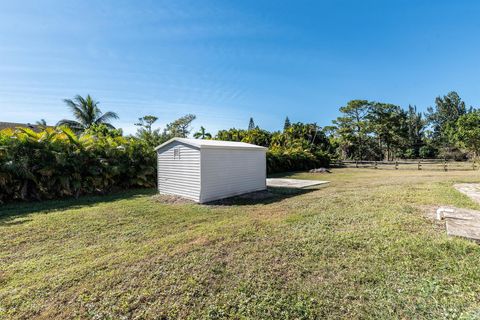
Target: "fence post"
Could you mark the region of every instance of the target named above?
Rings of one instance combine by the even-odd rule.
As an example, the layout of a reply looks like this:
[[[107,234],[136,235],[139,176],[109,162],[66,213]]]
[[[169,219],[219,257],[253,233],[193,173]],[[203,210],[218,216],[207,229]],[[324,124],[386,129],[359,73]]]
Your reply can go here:
[[[359,161],[355,160],[355,168],[358,168],[358,162]]]
[[[472,164],[473,170],[474,172],[475,170],[475,159]]]
[[[421,170],[421,162],[419,159],[418,164],[418,170]]]
[[[377,161],[374,161],[374,169],[377,169]]]
[[[448,161],[444,160],[444,171],[447,171],[447,162]]]
[[[395,170],[398,170],[398,161],[395,161]]]

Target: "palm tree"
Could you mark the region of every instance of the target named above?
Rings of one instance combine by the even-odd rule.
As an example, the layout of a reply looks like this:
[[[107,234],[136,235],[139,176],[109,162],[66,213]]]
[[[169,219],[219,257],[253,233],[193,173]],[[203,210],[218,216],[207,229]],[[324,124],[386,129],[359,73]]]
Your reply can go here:
[[[110,128],[115,128],[110,124],[110,120],[119,118],[116,113],[111,111],[104,113],[98,107],[99,102],[92,99],[93,98],[89,95],[85,98],[77,94],[73,100],[69,99],[65,99],[64,101],[71,110],[76,120],[71,120],[65,119],[61,120],[57,123],[57,127],[62,125],[70,127],[73,131],[82,132],[94,124],[104,124]]]
[[[202,125],[200,129],[198,132],[194,133],[194,137],[197,139],[211,139],[212,137],[212,135],[210,133],[206,132],[206,130]]]

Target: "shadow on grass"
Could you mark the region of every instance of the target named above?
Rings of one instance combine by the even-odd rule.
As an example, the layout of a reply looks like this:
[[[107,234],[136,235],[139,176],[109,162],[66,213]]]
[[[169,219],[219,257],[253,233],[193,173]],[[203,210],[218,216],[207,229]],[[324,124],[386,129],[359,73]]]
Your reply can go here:
[[[77,199],[67,199],[49,200],[37,202],[21,202],[8,204],[0,206],[0,226],[5,226],[19,224],[29,221],[30,220],[12,221],[19,216],[26,216],[30,214],[40,212],[49,213],[61,210],[81,208],[93,206],[100,203],[105,203],[128,199],[146,195],[152,195],[156,193],[156,189],[135,189],[125,191],[117,192],[105,195],[88,195],[82,196]]]
[[[326,185],[320,185],[307,188],[303,188],[301,189],[297,188],[275,187],[268,187],[267,190],[255,192],[233,197],[214,201],[206,203],[204,205],[211,206],[231,206],[252,205],[256,205],[261,204],[265,205],[277,202],[289,198],[305,194],[322,189]]]

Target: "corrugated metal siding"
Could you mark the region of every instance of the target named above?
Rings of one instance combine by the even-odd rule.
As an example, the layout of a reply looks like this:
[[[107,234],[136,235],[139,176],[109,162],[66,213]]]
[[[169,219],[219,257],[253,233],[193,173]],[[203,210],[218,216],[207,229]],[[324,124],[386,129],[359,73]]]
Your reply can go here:
[[[172,194],[182,196],[196,201],[200,201],[200,149],[177,142],[172,143],[158,150],[157,149],[158,172],[158,189],[161,194]],[[174,159],[174,151],[177,147],[180,151],[179,158]]]
[[[201,162],[201,192],[200,201],[203,202],[211,201],[250,192],[266,189],[266,159],[265,150],[245,150],[223,149],[216,149],[205,148],[201,150],[202,161]]]

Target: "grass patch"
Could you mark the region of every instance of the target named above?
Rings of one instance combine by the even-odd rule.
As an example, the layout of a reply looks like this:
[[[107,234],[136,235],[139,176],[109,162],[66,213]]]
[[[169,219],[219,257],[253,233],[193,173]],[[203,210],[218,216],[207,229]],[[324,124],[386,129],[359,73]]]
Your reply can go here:
[[[329,186],[298,193],[273,190],[274,196],[256,199],[238,199],[210,205],[160,203],[153,198],[155,191],[133,191],[111,196],[4,206],[0,212],[0,318],[83,318],[102,319],[135,318],[280,319],[350,318],[474,318],[480,314],[480,246],[466,240],[447,238],[442,227],[426,218],[421,208],[428,206],[447,205],[480,209],[477,205],[451,187],[454,182],[479,182],[478,172],[387,171],[366,169],[338,169],[329,174],[294,173],[285,176],[291,178],[330,180]]]

